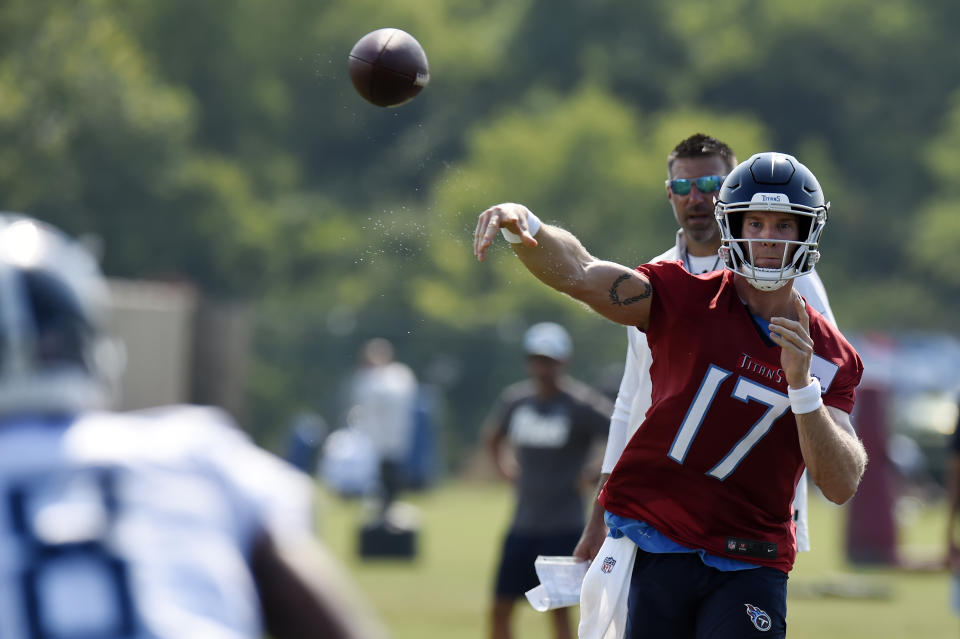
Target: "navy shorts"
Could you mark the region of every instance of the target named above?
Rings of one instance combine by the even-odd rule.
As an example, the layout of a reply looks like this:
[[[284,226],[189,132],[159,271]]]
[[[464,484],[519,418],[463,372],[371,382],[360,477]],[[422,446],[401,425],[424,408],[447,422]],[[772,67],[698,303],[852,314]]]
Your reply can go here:
[[[522,597],[525,592],[537,586],[539,581],[536,575],[534,563],[538,555],[553,556],[570,556],[580,538],[580,531],[556,535],[535,535],[509,532],[504,540],[500,563],[497,572],[495,586],[495,596],[503,598],[511,598]]]
[[[746,638],[781,639],[786,635],[786,596],[787,574],[777,569],[766,567],[730,572],[720,571],[704,564],[697,553],[650,554],[638,549],[630,587],[626,639],[645,639],[669,637],[673,639],[742,639]]]

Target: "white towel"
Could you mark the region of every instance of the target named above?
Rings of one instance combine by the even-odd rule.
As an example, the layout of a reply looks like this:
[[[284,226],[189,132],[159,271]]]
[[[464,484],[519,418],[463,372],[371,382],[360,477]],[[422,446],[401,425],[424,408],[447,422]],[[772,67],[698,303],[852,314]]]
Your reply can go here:
[[[581,615],[578,634],[580,639],[623,639],[626,625],[628,596],[637,547],[628,537],[622,536],[616,539],[608,536],[588,569],[581,588],[580,609]]]

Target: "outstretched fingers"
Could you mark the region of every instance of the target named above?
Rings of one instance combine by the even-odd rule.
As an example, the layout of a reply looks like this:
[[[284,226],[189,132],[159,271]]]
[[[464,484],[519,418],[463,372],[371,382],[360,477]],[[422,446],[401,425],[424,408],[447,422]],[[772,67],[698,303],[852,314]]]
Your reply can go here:
[[[536,247],[538,243],[531,234],[525,206],[514,204],[501,204],[490,208],[480,214],[475,231],[473,252],[478,261],[484,261],[488,249],[496,238],[499,229],[504,228],[520,236],[520,242],[527,246]]]
[[[494,241],[500,228],[507,225],[511,216],[510,213],[498,205],[490,208],[483,212],[479,217],[474,239],[474,255],[478,261],[484,261],[488,249]]]
[[[484,261],[487,250],[495,238],[500,226],[495,212],[497,207],[485,210],[479,217],[477,225],[475,230],[473,252],[478,261]]]

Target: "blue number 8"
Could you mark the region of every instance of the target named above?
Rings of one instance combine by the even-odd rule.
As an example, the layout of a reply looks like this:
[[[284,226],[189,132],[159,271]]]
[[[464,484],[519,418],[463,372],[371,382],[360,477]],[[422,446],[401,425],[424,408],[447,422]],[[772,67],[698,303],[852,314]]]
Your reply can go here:
[[[14,531],[24,543],[26,568],[22,573],[21,584],[26,619],[31,639],[91,639],[99,637],[133,638],[137,632],[128,571],[125,562],[111,553],[102,536],[84,534],[51,536],[45,528],[38,524],[35,510],[51,487],[65,478],[50,479],[39,477],[17,483],[7,493],[8,510]],[[72,475],[64,481],[80,483],[97,498],[98,512],[105,515],[103,525],[97,532],[108,532],[112,529],[117,510],[116,491],[116,473],[100,469]],[[58,569],[80,571],[87,578],[79,581],[105,600],[92,607],[93,612],[76,602],[71,612],[73,619],[71,623],[64,623],[65,616],[56,607],[70,587],[70,581],[57,581]],[[73,593],[75,601],[81,601],[86,593]]]

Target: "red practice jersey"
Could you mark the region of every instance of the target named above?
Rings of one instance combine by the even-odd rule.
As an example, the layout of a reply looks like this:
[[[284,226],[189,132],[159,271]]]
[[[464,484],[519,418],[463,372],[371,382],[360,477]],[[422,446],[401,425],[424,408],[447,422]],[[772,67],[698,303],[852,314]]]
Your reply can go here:
[[[649,523],[666,536],[685,546],[790,572],[797,552],[791,502],[804,466],[795,420],[787,393],[788,384],[780,365],[781,349],[763,333],[734,289],[734,274],[726,270],[698,276],[688,274],[678,261],[641,265],[636,269],[650,280],[654,290],[647,334],[653,357],[651,369],[652,403],[641,426],[633,436],[601,492],[600,502],[608,512]],[[814,354],[810,374],[820,379],[825,404],[850,413],[863,369],[859,355],[836,328],[807,303]]]

